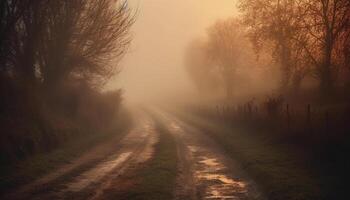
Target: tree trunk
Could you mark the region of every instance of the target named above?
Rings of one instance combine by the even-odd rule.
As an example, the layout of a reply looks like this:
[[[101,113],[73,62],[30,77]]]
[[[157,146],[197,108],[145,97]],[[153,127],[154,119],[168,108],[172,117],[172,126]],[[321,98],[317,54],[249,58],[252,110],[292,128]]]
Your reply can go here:
[[[332,94],[333,90],[334,83],[332,69],[331,71],[332,65],[332,60],[333,42],[332,37],[330,31],[328,31],[326,35],[325,42],[324,55],[323,62],[321,66],[320,72],[321,72],[320,82],[320,86],[321,92],[325,97],[328,97]]]
[[[232,100],[233,94],[233,84],[232,80],[233,78],[233,74],[232,69],[224,69],[223,72],[224,83],[226,87],[226,97],[228,101]]]
[[[301,82],[302,84],[303,77],[300,73],[296,73],[295,75],[294,73],[293,79],[293,83],[292,81],[293,87],[293,91],[295,95],[298,95],[301,87]]]
[[[281,68],[281,74],[282,72],[281,81],[281,90],[282,92],[288,89],[288,88],[290,84],[291,71],[290,62],[290,55],[289,48],[282,33],[281,33],[279,37],[280,37],[279,42],[279,51],[280,55],[279,56]]]
[[[28,41],[28,42],[25,46],[22,54],[19,58],[17,68],[20,82],[22,82],[24,86],[30,87],[34,87],[36,83],[35,68],[35,55],[33,43],[32,41]]]

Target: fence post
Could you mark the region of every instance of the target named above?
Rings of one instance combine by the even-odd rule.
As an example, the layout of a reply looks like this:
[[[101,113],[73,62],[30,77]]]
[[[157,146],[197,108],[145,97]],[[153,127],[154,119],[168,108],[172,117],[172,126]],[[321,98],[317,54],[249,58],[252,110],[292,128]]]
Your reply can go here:
[[[287,104],[286,107],[287,122],[287,131],[290,132],[290,115],[289,108],[289,104]]]
[[[309,103],[307,106],[307,123],[309,124],[311,120],[311,107]]]
[[[306,124],[307,128],[307,132],[308,131],[310,132],[307,134],[311,135],[312,134],[312,130],[311,117],[311,106],[309,103],[307,106],[307,126]]]
[[[327,136],[329,132],[329,114],[328,109],[325,114],[325,130]]]
[[[252,104],[250,103],[247,104],[248,108],[248,114],[249,116],[248,115],[249,120],[252,120]]]

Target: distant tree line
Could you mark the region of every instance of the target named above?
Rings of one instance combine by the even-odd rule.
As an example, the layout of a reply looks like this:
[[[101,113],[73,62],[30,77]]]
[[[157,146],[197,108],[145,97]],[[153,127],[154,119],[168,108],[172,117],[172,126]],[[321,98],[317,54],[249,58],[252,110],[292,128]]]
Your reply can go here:
[[[239,0],[240,16],[236,19],[229,19],[224,22],[219,22],[209,29],[206,41],[202,45],[203,52],[207,52],[205,58],[215,62],[209,62],[213,69],[219,66],[224,69],[222,79],[230,79],[234,81],[233,72],[252,65],[237,64],[242,54],[246,49],[251,48],[259,58],[256,65],[266,66],[266,60],[269,60],[279,67],[280,75],[279,87],[281,91],[299,91],[304,79],[310,77],[319,83],[319,90],[322,95],[327,96],[332,95],[337,87],[349,88],[350,82],[350,9],[350,0]],[[249,39],[251,47],[244,42]],[[232,88],[227,88],[228,93],[232,93]],[[231,87],[236,84],[231,83],[226,86]],[[250,60],[255,59],[250,55]]]
[[[11,123],[17,123],[19,127],[41,123],[40,128],[50,126],[47,121],[52,115],[67,119],[77,115],[81,105],[91,105],[84,107],[94,113],[103,110],[106,102],[100,90],[109,79],[119,71],[118,64],[120,60],[126,52],[131,39],[129,32],[134,20],[134,16],[128,6],[126,1],[116,0],[1,0],[0,4],[0,114],[1,122],[0,126],[2,138],[15,137],[14,132],[25,135],[35,131],[31,129],[17,130]],[[120,101],[120,91],[116,91],[113,95],[108,93],[108,98],[114,98],[113,103],[116,107]],[[83,119],[88,111],[84,112],[79,119]]]
[[[185,59],[188,71],[200,91],[204,92],[208,92],[209,95],[214,95],[220,93],[219,95],[223,95],[225,99],[231,100],[241,94],[245,93],[247,89],[251,87],[250,84],[252,78],[257,79],[257,76],[262,76],[254,74],[260,70],[256,67],[263,64],[257,62],[255,53],[247,35],[247,28],[241,24],[239,20],[235,18],[230,18],[225,20],[220,20],[208,28],[206,38],[196,40],[190,44],[187,50]]]

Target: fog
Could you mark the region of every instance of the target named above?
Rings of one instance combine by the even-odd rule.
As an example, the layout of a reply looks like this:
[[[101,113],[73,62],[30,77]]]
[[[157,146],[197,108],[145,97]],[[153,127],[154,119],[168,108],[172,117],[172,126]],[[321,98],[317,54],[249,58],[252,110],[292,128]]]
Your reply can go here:
[[[350,123],[350,0],[145,0],[0,0],[0,200],[27,199],[183,199],[348,199],[347,184],[349,180]]]
[[[237,11],[235,7],[236,2],[231,0],[179,0],[175,1],[169,0],[132,0],[128,2],[137,14],[137,18],[132,30],[133,40],[129,52],[120,64],[122,70],[107,86],[108,89],[122,88],[124,92],[124,98],[128,101],[150,101],[167,98],[172,98],[184,94],[191,94],[195,95],[196,91],[188,75],[184,66],[184,53],[189,43],[195,39],[205,35],[207,28],[219,19],[223,19],[237,15]]]

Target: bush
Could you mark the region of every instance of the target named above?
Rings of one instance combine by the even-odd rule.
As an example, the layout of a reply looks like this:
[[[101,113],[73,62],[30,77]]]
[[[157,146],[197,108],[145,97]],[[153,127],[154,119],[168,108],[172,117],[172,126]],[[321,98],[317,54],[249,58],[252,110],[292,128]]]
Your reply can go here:
[[[8,87],[0,88],[7,94],[0,101],[0,127],[1,131],[0,138],[0,164],[7,165],[34,154],[42,152],[48,152],[57,148],[66,142],[77,138],[86,136],[86,134],[96,134],[105,132],[115,123],[116,115],[119,110],[122,98],[120,90],[107,92],[103,92],[87,87],[70,84],[65,85],[55,92],[55,94],[50,96],[39,90],[26,90],[21,87],[15,87],[15,83],[7,82]]]

